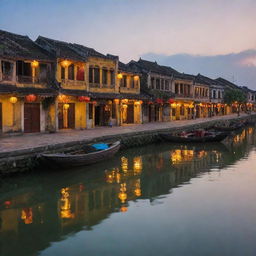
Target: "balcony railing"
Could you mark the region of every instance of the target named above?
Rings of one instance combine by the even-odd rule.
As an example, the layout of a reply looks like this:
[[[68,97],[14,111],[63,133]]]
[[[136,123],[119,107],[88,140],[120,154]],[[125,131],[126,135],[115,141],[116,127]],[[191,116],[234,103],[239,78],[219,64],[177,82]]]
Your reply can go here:
[[[12,75],[8,74],[2,74],[2,81],[12,81]]]
[[[184,98],[193,98],[193,95],[191,94],[184,94],[178,93],[180,94],[175,93],[175,97]]]
[[[61,81],[63,85],[70,86],[79,86],[83,87],[87,84],[86,83],[85,81],[76,80],[62,79]]]
[[[112,89],[116,86],[114,85],[105,84],[93,83],[89,83],[90,88],[107,88]]]
[[[45,84],[49,82],[49,79],[48,78],[40,77],[24,76],[17,76],[17,82],[19,83],[34,84]]]

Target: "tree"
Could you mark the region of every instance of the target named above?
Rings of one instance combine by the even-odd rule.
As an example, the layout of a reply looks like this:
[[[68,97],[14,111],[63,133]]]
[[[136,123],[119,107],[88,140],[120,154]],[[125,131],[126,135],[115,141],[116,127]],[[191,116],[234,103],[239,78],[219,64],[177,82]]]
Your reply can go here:
[[[239,116],[240,110],[240,108],[242,104],[245,104],[247,99],[245,93],[243,91],[234,89],[235,90],[229,90],[225,91],[224,98],[224,103],[229,104],[227,105],[238,104],[237,112]]]

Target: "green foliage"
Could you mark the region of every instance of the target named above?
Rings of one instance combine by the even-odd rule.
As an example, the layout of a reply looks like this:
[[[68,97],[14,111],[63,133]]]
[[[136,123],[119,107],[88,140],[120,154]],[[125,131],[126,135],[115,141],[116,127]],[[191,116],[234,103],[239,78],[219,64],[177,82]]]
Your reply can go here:
[[[246,96],[243,91],[239,90],[227,90],[224,95],[224,101],[225,103],[230,105],[236,102],[239,104],[247,103],[246,102]]]
[[[170,93],[164,92],[165,91],[156,90],[152,90],[151,93],[152,94],[157,98],[159,98],[164,100],[168,100],[170,97]]]
[[[50,106],[54,104],[56,99],[56,97],[49,97],[45,98],[42,102],[42,106],[44,110],[48,110]]]

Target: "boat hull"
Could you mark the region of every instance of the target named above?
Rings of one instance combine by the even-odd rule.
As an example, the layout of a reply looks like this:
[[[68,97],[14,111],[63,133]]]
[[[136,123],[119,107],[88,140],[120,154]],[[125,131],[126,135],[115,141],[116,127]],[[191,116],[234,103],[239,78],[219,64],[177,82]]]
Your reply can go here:
[[[49,162],[50,162],[56,165],[64,167],[73,167],[87,165],[93,164],[110,158],[116,154],[119,151],[120,147],[120,141],[114,143],[107,149],[90,153],[84,154],[73,155],[69,154],[41,154],[41,157]]]

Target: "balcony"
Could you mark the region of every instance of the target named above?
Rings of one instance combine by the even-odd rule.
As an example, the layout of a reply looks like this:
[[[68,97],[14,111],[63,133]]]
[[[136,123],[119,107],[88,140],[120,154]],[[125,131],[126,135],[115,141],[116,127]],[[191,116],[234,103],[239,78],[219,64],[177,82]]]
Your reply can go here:
[[[2,74],[2,81],[12,81],[12,75],[8,74]]]
[[[191,94],[184,94],[178,93],[180,94],[175,93],[175,97],[178,98],[193,98],[193,95]]]
[[[17,81],[18,83],[29,84],[47,84],[49,82],[48,78],[43,77],[39,77],[25,76],[19,76],[21,75],[17,76]]]
[[[130,88],[124,87],[120,87],[120,92],[123,93],[139,93],[140,92],[139,88],[135,87],[137,88]]]
[[[85,81],[75,80],[63,79],[62,78],[61,83],[62,88],[67,89],[76,89],[80,90],[79,89],[83,90],[87,89],[86,87],[86,83]]]

